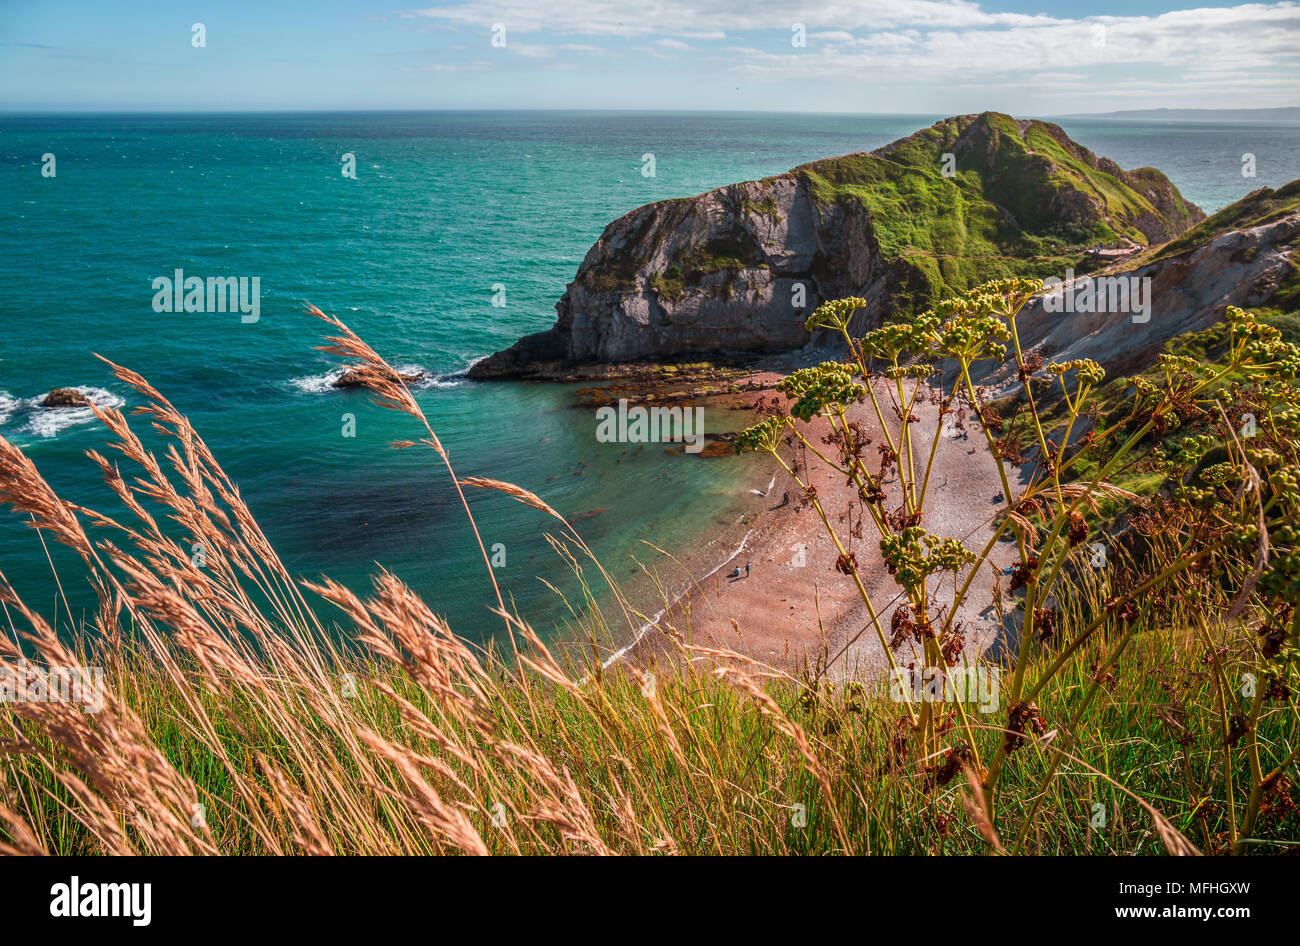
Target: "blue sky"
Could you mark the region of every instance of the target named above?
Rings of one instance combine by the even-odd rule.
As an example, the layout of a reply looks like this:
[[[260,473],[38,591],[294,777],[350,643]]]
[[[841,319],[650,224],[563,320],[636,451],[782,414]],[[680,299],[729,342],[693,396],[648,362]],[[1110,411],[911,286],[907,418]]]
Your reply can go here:
[[[0,0],[0,109],[153,110],[379,108],[548,108],[757,109],[950,114],[992,108],[1020,114],[1057,114],[1151,107],[1250,108],[1300,104],[1300,5],[1294,2],[1201,6],[1170,0],[1000,0],[984,3],[956,0],[452,0],[428,6],[373,6],[362,0],[177,0],[122,3],[109,0]],[[195,23],[203,23],[206,46],[191,43]],[[795,46],[796,23],[802,25],[805,45]]]

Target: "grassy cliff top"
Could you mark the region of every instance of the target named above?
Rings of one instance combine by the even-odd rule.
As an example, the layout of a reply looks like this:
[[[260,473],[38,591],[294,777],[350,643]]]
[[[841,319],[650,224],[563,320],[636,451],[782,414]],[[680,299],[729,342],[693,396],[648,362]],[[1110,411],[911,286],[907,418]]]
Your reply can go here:
[[[1231,231],[1265,225],[1300,209],[1300,178],[1277,189],[1261,188],[1210,216],[1165,245],[1155,249],[1141,262],[1149,262],[1174,256],[1201,245]]]
[[[1088,248],[1102,243],[1159,244],[1204,217],[1160,171],[1148,167],[1129,172],[1072,141],[1059,126],[1039,121],[1022,121],[996,112],[948,118],[878,150],[808,163],[790,172],[805,179],[818,203],[827,206],[843,200],[859,200],[871,213],[875,235],[885,256],[910,262],[917,272],[911,300],[899,299],[903,309],[924,305],[939,294],[1007,275],[1052,276],[1077,263]]]
[[[950,118],[872,152],[818,161],[794,169],[811,183],[818,200],[829,202],[845,197],[857,197],[882,218],[880,224],[889,236],[899,210],[929,211],[942,218],[953,206],[973,211],[974,229],[995,244],[1011,249],[1028,237],[1076,245],[1129,239],[1136,243],[1163,242],[1159,229],[1180,230],[1203,216],[1197,207],[1187,202],[1162,173],[1150,167],[1128,172],[1072,141],[1059,126],[1041,121],[1021,121],[1004,114],[990,112]]]

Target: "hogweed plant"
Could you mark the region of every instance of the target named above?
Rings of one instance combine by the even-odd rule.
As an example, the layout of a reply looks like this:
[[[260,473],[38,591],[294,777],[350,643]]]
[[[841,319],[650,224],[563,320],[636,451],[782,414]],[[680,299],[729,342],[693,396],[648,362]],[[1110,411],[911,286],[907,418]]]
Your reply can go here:
[[[865,301],[853,297],[821,305],[806,326],[839,335],[847,357],[794,371],[777,385],[786,398],[739,438],[738,447],[771,454],[794,480],[839,553],[835,568],[854,584],[891,672],[920,663],[943,674],[971,659],[959,613],[980,573],[992,570],[994,606],[1012,643],[998,726],[977,721],[961,699],[947,716],[934,701],[900,704],[898,756],[910,749],[932,793],[965,768],[994,821],[998,789],[1013,753],[1032,741],[1044,761],[1040,783],[1018,828],[1017,847],[1023,844],[1050,783],[1076,742],[1076,728],[1135,636],[1169,614],[1170,594],[1203,593],[1207,610],[1200,627],[1216,677],[1226,753],[1245,744],[1253,785],[1244,812],[1229,812],[1227,839],[1205,836],[1207,844],[1238,850],[1267,798],[1277,798],[1295,758],[1294,739],[1287,739],[1274,766],[1260,762],[1257,734],[1266,691],[1284,701],[1294,737],[1298,578],[1295,511],[1300,400],[1294,386],[1300,352],[1248,312],[1228,307],[1223,356],[1214,362],[1165,353],[1150,376],[1137,378],[1116,398],[1101,398],[1106,372],[1090,358],[1050,363],[1022,346],[1016,318],[1041,287],[1035,280],[1003,278],[941,302],[930,312],[853,337],[849,328]],[[938,450],[974,451],[943,433],[969,427],[978,429],[1003,490],[988,539],[978,549],[927,530],[927,515],[946,498],[931,478]],[[1247,714],[1236,713],[1224,664],[1226,631],[1246,623],[1258,629],[1259,684]],[[1038,702],[1082,649],[1099,641],[1104,653],[1066,718],[1044,719]],[[866,519],[897,592],[888,602],[872,599],[854,551]],[[801,457],[812,454],[857,491],[847,515],[826,507]],[[995,404],[974,376],[1008,362],[1014,378]],[[1006,594],[990,558],[1002,540],[1015,543]],[[1140,472],[1162,483],[1153,495],[1141,497],[1124,485]],[[1231,421],[1240,414],[1252,422],[1246,438]],[[917,411],[933,405],[928,437]],[[1216,615],[1212,608],[1229,585],[1236,589]],[[1225,759],[1224,778],[1231,780],[1235,762]]]

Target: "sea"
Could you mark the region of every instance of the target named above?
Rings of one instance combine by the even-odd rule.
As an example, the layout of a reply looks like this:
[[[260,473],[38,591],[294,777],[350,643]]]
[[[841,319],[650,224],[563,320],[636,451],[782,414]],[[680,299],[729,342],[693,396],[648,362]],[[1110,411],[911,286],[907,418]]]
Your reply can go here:
[[[943,116],[726,113],[432,112],[195,114],[0,114],[0,435],[21,447],[63,498],[94,508],[114,508],[87,450],[104,449],[107,435],[88,409],[41,410],[39,400],[54,387],[75,387],[98,403],[129,409],[142,401],[95,354],[140,372],[189,417],[232,478],[291,572],[309,579],[327,575],[362,591],[381,566],[411,585],[458,633],[478,643],[499,632],[485,566],[445,469],[430,451],[389,446],[421,434],[409,417],[375,406],[367,393],[333,389],[340,359],[318,351],[326,326],[303,313],[308,301],[345,321],[393,365],[426,373],[415,393],[459,474],[518,482],[564,514],[620,583],[659,574],[667,591],[686,577],[664,551],[680,553],[735,522],[740,498],[767,485],[768,472],[746,457],[702,458],[664,448],[597,442],[594,413],[574,408],[572,385],[468,381],[464,372],[476,360],[554,322],[554,305],[606,224],[642,204],[781,172],[810,160],[871,149],[924,127]],[[1054,117],[1074,139],[1125,167],[1154,166],[1166,173],[1187,197],[1211,213],[1254,189],[1300,178],[1300,125],[1145,122]],[[470,490],[469,500],[510,604],[549,640],[572,639],[590,587],[603,600],[593,568],[578,576],[547,539],[555,523],[503,495]],[[0,510],[0,572],[50,619],[91,612],[94,601],[73,555],[42,543],[21,516]],[[156,312],[154,279],[185,276],[258,278],[258,320],[233,312]],[[734,429],[736,417],[705,417],[711,431]]]

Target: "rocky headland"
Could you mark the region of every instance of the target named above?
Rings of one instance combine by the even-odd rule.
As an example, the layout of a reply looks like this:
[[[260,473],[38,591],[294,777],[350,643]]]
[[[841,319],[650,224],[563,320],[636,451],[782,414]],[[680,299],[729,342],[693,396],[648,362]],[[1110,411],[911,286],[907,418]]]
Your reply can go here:
[[[823,301],[851,295],[867,299],[858,328],[868,330],[889,315],[905,316],[923,310],[945,294],[1003,275],[1043,276],[1097,267],[1099,246],[1134,251],[1171,240],[1205,219],[1201,210],[1184,199],[1164,175],[1151,167],[1127,171],[1072,141],[1059,126],[990,112],[952,118],[875,151],[812,162],[775,177],[726,186],[698,196],[648,204],[610,223],[586,256],[557,306],[557,324],[475,364],[469,375],[476,379],[568,377],[579,366],[646,361],[698,361],[702,357],[762,356],[796,350],[819,341],[803,327],[807,316]]]

